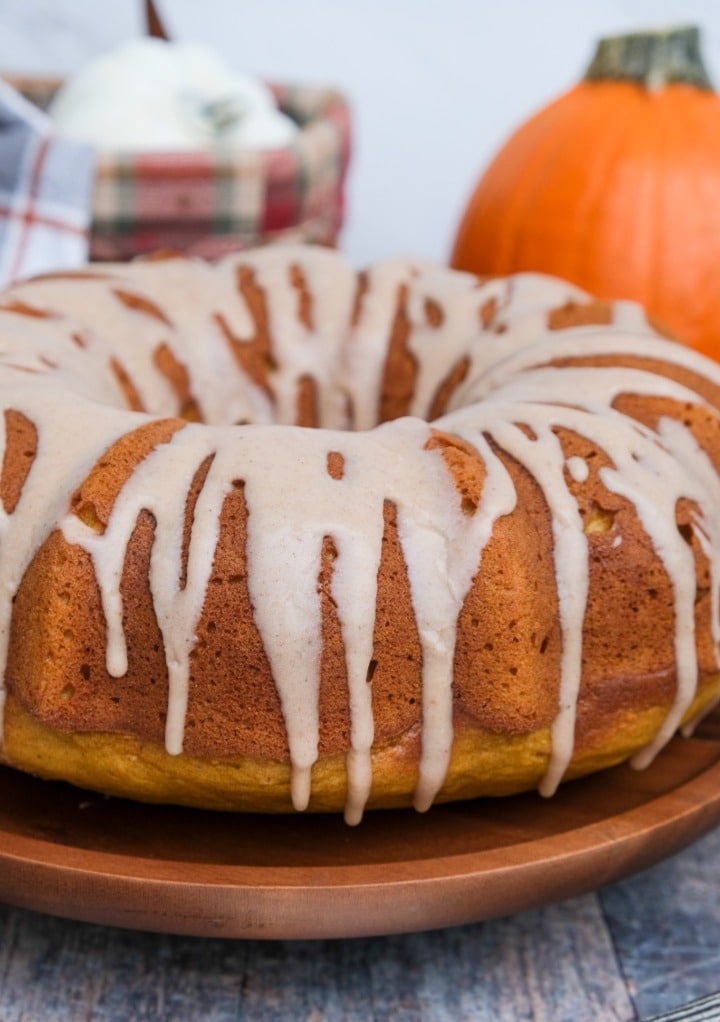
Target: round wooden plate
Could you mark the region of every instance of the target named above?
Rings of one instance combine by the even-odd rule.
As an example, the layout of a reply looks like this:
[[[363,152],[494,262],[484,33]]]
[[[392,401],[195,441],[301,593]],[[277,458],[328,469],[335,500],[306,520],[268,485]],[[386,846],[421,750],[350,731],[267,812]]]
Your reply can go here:
[[[134,804],[39,780],[0,768],[0,901],[80,920],[145,930],[202,936],[286,939],[377,935],[444,927],[510,913],[589,890],[651,864],[685,846],[720,821],[720,715],[713,716],[693,739],[675,739],[648,770],[638,773],[625,766],[565,786],[551,801],[532,795],[435,807],[423,816],[410,811],[371,813],[358,828],[349,828],[339,818],[312,816],[282,817],[243,816]]]

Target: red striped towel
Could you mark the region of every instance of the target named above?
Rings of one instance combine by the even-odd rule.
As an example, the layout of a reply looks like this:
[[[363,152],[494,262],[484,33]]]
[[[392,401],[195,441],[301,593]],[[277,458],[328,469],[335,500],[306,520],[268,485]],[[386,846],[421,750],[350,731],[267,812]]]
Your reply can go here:
[[[296,121],[300,129],[291,144],[281,149],[220,153],[209,150],[194,152],[130,154],[97,153],[91,202],[90,257],[96,260],[124,260],[160,249],[171,249],[211,258],[226,252],[278,241],[335,244],[344,218],[344,191],[351,150],[351,113],[345,96],[330,86],[272,84],[278,107]],[[46,109],[61,80],[14,77],[13,82],[39,109]]]

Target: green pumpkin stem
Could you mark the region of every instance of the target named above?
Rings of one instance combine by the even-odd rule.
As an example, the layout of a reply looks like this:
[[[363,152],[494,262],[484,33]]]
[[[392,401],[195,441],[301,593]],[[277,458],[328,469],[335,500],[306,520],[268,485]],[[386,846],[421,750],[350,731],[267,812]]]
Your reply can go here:
[[[619,36],[603,38],[598,42],[595,54],[584,77],[586,81],[595,82],[612,80],[633,82],[651,91],[659,90],[669,84],[681,83],[712,91],[713,87],[702,58],[700,47],[700,33],[698,27],[688,26],[661,31],[633,33]]]

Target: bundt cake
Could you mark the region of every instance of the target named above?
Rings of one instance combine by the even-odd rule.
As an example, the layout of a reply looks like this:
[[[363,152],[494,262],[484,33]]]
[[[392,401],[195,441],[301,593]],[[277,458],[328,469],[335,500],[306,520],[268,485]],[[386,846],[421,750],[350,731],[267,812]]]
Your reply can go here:
[[[127,797],[248,811],[343,810],[356,823],[364,810],[538,789],[550,795],[560,781],[626,760],[645,766],[677,730],[706,712],[720,694],[720,366],[659,335],[636,305],[595,301],[568,284],[534,274],[487,281],[420,262],[394,261],[357,274],[340,254],[328,250],[278,247],[233,256],[213,265],[172,256],[33,279],[0,296],[0,396],[2,400],[0,619],[4,762],[32,773]]]

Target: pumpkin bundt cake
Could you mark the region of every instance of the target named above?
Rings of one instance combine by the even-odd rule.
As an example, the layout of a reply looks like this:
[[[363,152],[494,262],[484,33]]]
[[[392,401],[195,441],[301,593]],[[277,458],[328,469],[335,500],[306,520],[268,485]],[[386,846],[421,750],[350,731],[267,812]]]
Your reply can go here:
[[[396,260],[357,274],[335,251],[281,247],[232,256],[215,265],[171,257],[36,278],[0,296],[1,477],[0,616],[4,762],[37,775],[143,800],[252,811],[341,810],[355,823],[366,806],[429,806],[433,801],[510,793],[536,786],[550,795],[559,782],[628,759],[645,766],[678,729],[706,712],[720,694],[720,366],[656,334],[637,305],[599,302],[561,281],[530,274],[488,281],[423,263]]]

